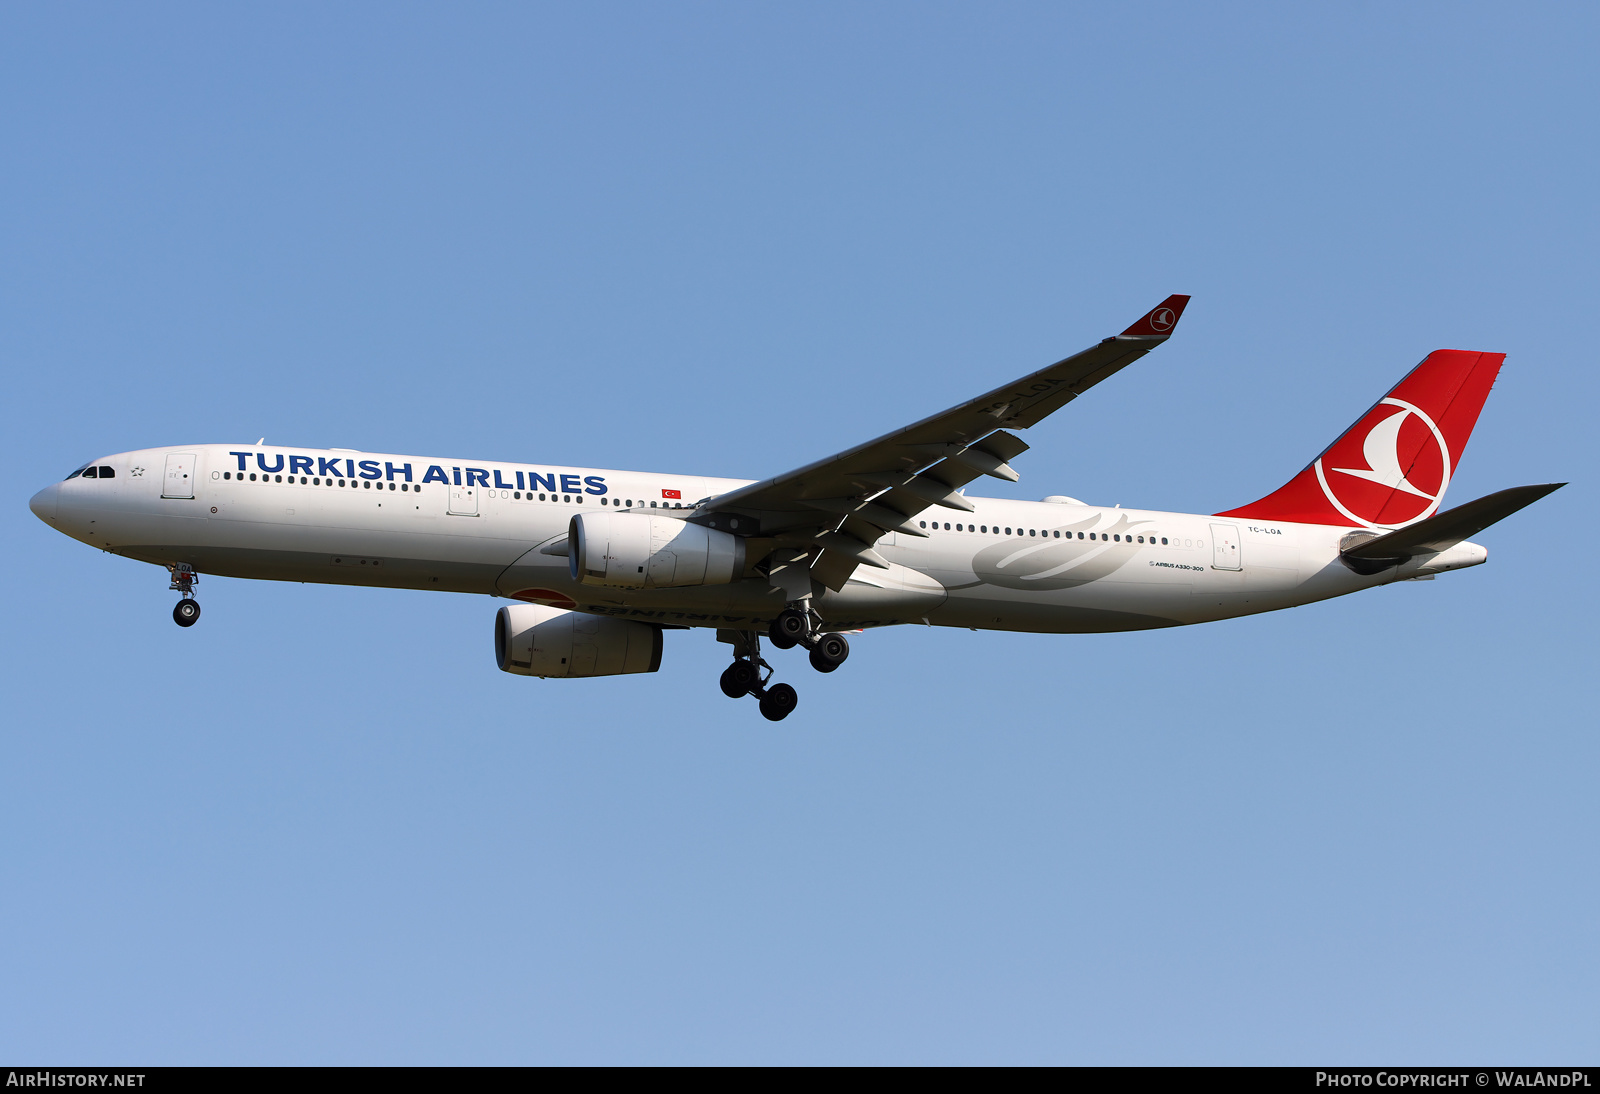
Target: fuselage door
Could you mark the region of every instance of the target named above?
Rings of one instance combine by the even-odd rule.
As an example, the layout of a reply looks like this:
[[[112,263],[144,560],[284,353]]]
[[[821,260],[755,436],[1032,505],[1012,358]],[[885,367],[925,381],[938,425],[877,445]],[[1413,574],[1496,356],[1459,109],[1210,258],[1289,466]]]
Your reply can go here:
[[[194,493],[196,455],[192,453],[171,453],[166,456],[165,474],[162,494],[162,498],[193,499]]]
[[[449,487],[449,514],[453,515],[474,516],[478,515],[477,487],[472,485],[461,486],[456,485]]]
[[[1213,569],[1237,571],[1242,570],[1242,564],[1239,532],[1236,526],[1225,524],[1211,524],[1213,547]]]

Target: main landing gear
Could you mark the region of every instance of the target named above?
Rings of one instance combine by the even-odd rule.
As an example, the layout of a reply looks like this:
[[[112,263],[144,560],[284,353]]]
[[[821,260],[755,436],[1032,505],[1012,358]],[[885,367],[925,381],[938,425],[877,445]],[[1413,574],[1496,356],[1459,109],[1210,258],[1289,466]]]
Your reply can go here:
[[[735,645],[735,660],[722,674],[719,683],[724,694],[734,699],[753,694],[758,698],[762,715],[772,721],[781,721],[796,708],[798,701],[796,689],[785,683],[770,684],[774,670],[760,655],[760,634],[754,631],[732,632],[719,632],[719,638]],[[819,672],[832,672],[848,658],[849,642],[838,633],[820,633],[820,618],[810,611],[808,602],[801,601],[780,613],[769,629],[767,637],[776,648],[787,649],[800,645],[808,649],[812,666]]]
[[[188,564],[178,563],[168,566],[173,581],[168,588],[172,591],[179,591],[183,596],[173,609],[173,619],[181,627],[190,627],[200,619],[201,608],[194,596],[194,587],[198,580],[198,576]]]
[[[806,601],[788,607],[775,618],[769,630],[769,640],[778,648],[787,649],[799,644],[809,650],[811,664],[817,671],[827,673],[836,670],[849,657],[849,643],[842,635],[835,633],[819,633],[821,621],[810,609]]]
[[[793,687],[785,683],[769,684],[773,671],[772,667],[760,657],[758,635],[754,632],[743,632],[736,644],[736,659],[723,673],[719,681],[722,691],[732,699],[754,694],[758,698],[761,715],[772,721],[781,721],[796,708],[798,701],[797,693]]]

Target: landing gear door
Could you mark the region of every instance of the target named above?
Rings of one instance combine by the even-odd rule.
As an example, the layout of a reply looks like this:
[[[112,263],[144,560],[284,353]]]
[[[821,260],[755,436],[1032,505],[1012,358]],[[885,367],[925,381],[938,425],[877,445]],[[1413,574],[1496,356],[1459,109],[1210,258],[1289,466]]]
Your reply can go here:
[[[1220,570],[1238,571],[1242,569],[1242,563],[1239,532],[1236,526],[1225,524],[1211,524],[1213,547],[1213,568]]]
[[[166,458],[162,497],[176,499],[193,499],[194,493],[196,455],[192,453],[169,453]]]
[[[449,488],[449,515],[478,516],[478,510],[477,487],[470,485],[464,486],[454,485]]]

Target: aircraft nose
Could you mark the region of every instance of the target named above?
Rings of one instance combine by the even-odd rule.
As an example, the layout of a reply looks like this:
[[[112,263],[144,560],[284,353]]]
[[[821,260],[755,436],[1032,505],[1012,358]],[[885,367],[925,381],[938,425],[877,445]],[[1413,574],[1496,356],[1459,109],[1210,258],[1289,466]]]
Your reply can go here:
[[[47,522],[51,522],[55,520],[57,513],[57,506],[59,491],[59,483],[53,483],[33,495],[29,503],[29,508],[37,517]]]

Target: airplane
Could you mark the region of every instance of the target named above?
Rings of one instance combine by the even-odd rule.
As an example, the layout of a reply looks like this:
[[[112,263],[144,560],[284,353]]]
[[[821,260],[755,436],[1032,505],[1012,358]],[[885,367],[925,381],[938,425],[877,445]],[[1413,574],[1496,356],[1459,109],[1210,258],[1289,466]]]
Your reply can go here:
[[[1433,351],[1290,482],[1257,501],[1216,514],[1184,514],[1091,505],[1059,494],[1036,502],[969,496],[965,488],[983,475],[1017,483],[1011,462],[1030,447],[1018,435],[1168,340],[1190,299],[1173,294],[1118,335],[978,397],[866,443],[763,481],[267,445],[183,444],[102,456],[32,496],[29,508],[47,524],[85,544],[167,569],[179,626],[191,627],[201,615],[194,589],[201,575],[487,594],[516,601],[495,614],[494,651],[501,671],[544,678],[584,678],[659,671],[666,631],[708,627],[734,649],[719,686],[731,698],[754,696],[767,720],[781,721],[798,706],[794,687],[777,682],[761,647],[804,648],[817,671],[836,671],[851,653],[847,634],[906,624],[1049,633],[1095,633],[1173,627],[1272,611],[1482,564],[1488,552],[1468,538],[1565,484],[1514,487],[1441,512],[1444,495],[1505,355],[1457,350]]]

